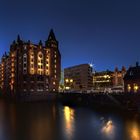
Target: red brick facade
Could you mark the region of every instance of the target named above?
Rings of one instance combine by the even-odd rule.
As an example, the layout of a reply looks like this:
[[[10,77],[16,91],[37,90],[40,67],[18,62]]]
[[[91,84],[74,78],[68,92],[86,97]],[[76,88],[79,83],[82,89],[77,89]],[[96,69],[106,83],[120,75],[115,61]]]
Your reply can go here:
[[[24,93],[28,94],[41,93],[45,93],[55,91],[53,92],[58,91],[60,78],[61,68],[61,55],[58,48],[58,43],[52,30],[51,30],[48,38],[43,47],[41,40],[38,45],[32,44],[30,41],[26,42],[22,41],[18,35],[17,41],[14,41],[10,47],[10,53],[7,55],[6,53],[2,58],[2,60],[0,66],[0,86],[4,94],[15,94]]]
[[[135,67],[130,67],[127,72],[124,78],[124,86],[125,92],[140,93],[140,67],[137,62]]]

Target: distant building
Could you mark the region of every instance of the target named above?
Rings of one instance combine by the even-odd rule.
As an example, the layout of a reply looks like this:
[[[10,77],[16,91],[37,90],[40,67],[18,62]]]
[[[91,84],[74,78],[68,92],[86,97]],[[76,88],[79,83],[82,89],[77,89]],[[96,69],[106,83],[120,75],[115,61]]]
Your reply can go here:
[[[87,90],[91,90],[93,86],[92,73],[92,67],[88,64],[80,64],[82,65],[77,65],[72,67],[66,68],[64,70],[64,76],[65,82],[64,80],[65,85],[65,89],[68,91],[86,92]]]
[[[137,61],[136,66],[132,67],[129,68],[125,76],[124,77],[124,86],[125,92],[134,92],[135,93],[140,92],[140,67],[138,63]]]
[[[58,91],[59,84],[60,80],[61,70],[61,55],[59,51],[58,44],[58,42],[55,37],[53,30],[51,30],[47,40],[46,41],[44,47],[41,41],[36,45],[37,44],[33,44],[29,41],[25,42],[19,38],[21,37],[18,36],[17,41],[13,41],[12,45],[10,47],[10,51],[8,54],[4,54],[1,60],[0,67],[0,87],[2,91],[3,94],[11,94],[9,95],[23,94],[46,93],[52,91]]]
[[[117,90],[117,89],[123,92],[124,90],[124,79],[123,79],[126,73],[126,68],[123,66],[121,70],[117,70],[119,69],[116,67],[114,72],[113,75],[113,88]]]
[[[124,90],[124,79],[123,81],[124,76],[126,73],[126,69],[127,68],[123,67],[122,68],[119,72],[118,68],[115,68],[115,69],[114,73],[113,71],[105,70],[107,71],[97,72],[93,73],[93,89],[98,92],[106,92],[108,91],[113,92],[120,91],[118,92],[123,92]]]
[[[113,84],[113,72],[108,70],[100,72],[95,72],[93,75],[93,89],[98,92],[103,92],[108,89],[111,88],[112,88]]]

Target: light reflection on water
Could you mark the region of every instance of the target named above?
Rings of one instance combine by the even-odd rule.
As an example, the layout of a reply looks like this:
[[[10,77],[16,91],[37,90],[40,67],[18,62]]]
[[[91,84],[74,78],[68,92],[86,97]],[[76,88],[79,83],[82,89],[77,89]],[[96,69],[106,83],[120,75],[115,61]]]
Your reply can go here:
[[[106,134],[106,138],[107,137],[110,139],[114,139],[115,135],[115,127],[112,120],[107,120],[109,121],[105,122],[101,130],[101,131],[105,136]]]
[[[130,120],[132,121],[126,122],[126,128],[129,135],[128,136],[130,140],[140,140],[140,125],[134,120]]]
[[[56,104],[40,103],[18,103],[20,104],[7,103],[0,99],[0,140],[140,140],[140,126],[139,115],[136,119],[135,117],[130,118],[126,116],[109,113],[102,113],[98,111],[95,112],[94,110],[85,108],[73,108]]]
[[[73,133],[75,129],[74,126],[75,124],[74,120],[75,122],[74,117],[74,112],[75,114],[74,109],[71,108],[67,106],[65,106],[64,109],[64,121],[65,119],[64,125],[64,129],[66,137],[66,138],[71,140],[73,135]]]

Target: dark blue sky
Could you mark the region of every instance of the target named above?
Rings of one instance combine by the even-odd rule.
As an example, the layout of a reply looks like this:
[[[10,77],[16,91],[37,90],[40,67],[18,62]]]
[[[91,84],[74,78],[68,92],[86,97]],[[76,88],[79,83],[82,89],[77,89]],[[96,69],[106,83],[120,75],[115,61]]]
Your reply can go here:
[[[50,29],[53,28],[57,39],[59,42],[59,46],[62,56],[62,68],[66,67],[71,66],[76,64],[94,62],[96,70],[114,69],[117,65],[120,69],[122,65],[127,66],[135,64],[135,62],[140,60],[140,1],[130,0],[66,0],[0,0],[0,57],[5,52],[3,51],[8,51],[11,42],[16,38],[17,34],[20,34],[23,39],[26,40],[30,39],[34,43],[38,43],[41,38],[44,42],[47,38]]]

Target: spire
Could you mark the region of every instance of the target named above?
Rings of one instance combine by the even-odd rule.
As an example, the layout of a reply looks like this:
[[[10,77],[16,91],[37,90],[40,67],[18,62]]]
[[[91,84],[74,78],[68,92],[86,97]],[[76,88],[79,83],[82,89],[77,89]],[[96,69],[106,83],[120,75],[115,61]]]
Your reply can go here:
[[[40,47],[41,46],[43,45],[43,44],[41,40],[39,42]]]
[[[29,39],[27,43],[30,44],[31,42]]]
[[[53,31],[53,29],[51,29],[48,37],[48,40],[56,40],[55,35]]]
[[[17,37],[17,42],[20,42],[21,41],[19,33]]]

